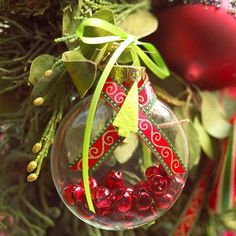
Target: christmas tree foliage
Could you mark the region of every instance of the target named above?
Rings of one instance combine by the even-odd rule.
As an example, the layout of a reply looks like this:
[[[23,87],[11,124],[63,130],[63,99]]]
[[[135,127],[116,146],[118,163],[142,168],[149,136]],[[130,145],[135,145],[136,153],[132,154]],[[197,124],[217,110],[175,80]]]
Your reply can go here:
[[[150,69],[148,73],[157,97],[171,107],[179,118],[188,138],[190,154],[188,179],[182,193],[171,209],[161,217],[140,228],[121,231],[108,231],[99,229],[84,223],[73,215],[65,206],[59,197],[52,180],[50,165],[51,147],[54,143],[57,129],[64,117],[72,107],[87,96],[93,94],[99,84],[99,79],[113,55],[119,50],[120,45],[127,40],[123,34],[119,39],[108,42],[88,44],[84,38],[116,36],[98,27],[85,27],[82,37],[80,28],[87,19],[98,19],[118,27],[136,43],[135,50],[128,46],[116,62],[121,65],[132,64],[138,66],[143,63],[144,54],[155,54],[154,49],[145,48],[144,43],[142,50],[137,49],[139,40],[157,42],[159,36],[156,30],[163,21],[158,22],[158,11],[183,3],[145,0],[61,0],[26,0],[20,1],[0,0],[0,235],[93,235],[99,236],[120,235],[127,236],[138,235],[142,236],[151,235],[207,235],[211,236],[222,235],[226,231],[236,231],[236,210],[234,204],[236,193],[236,126],[236,121],[233,117],[236,111],[235,99],[232,90],[226,89],[207,91],[190,82],[173,69],[165,80],[155,79],[155,70]],[[123,117],[125,113],[120,113],[119,124],[123,125]],[[232,0],[230,8],[235,9]]]

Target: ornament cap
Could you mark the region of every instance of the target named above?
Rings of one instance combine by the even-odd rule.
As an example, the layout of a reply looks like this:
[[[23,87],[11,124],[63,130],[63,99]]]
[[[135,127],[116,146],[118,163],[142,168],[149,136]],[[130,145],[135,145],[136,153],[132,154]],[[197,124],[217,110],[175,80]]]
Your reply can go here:
[[[134,83],[139,81],[144,77],[146,70],[146,68],[141,66],[140,67],[134,66],[114,65],[110,75],[111,75],[112,79],[113,78],[117,81],[121,83],[126,82]]]

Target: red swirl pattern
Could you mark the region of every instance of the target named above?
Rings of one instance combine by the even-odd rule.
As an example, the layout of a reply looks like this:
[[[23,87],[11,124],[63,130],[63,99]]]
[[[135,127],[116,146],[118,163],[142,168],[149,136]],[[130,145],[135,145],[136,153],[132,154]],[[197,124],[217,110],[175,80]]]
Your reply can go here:
[[[162,158],[166,164],[167,166],[173,174],[181,174],[185,173],[185,171],[177,156],[168,143],[164,137],[160,132],[157,126],[152,122],[150,120],[143,111],[139,110],[139,118],[138,125],[139,129],[142,133],[147,139],[147,140],[151,141],[151,145],[144,140],[153,152],[157,151]],[[143,139],[142,135],[139,137]],[[154,151],[152,145],[153,145],[155,149]]]
[[[114,143],[118,142],[119,138],[120,138],[118,134],[117,130],[112,124],[110,125],[109,125],[106,131],[100,136],[99,137],[90,148],[89,151],[89,162],[88,160],[89,169],[93,168],[93,167],[101,157],[105,155],[110,148],[114,145]],[[74,164],[71,168],[71,170],[81,170],[82,168],[82,159],[79,160],[79,161]]]
[[[155,123],[145,112],[145,107],[150,104],[151,99],[153,99],[155,95],[152,88],[147,76],[139,83],[139,89],[141,86],[141,90],[139,92],[139,116],[138,123],[139,133],[138,131],[139,136],[147,145],[156,157],[160,159],[161,158],[165,163],[165,167],[170,172],[174,174],[181,174],[185,173],[185,170],[177,155],[169,144],[167,140],[164,136],[161,131]],[[95,165],[97,161],[109,151],[113,145],[117,143],[119,139],[118,133],[114,126],[111,124],[107,129],[93,144],[90,148],[89,153],[89,168],[91,168]],[[122,106],[127,94],[127,90],[112,79],[108,78],[104,86],[102,91],[102,95],[105,100],[113,109],[117,111]],[[75,169],[81,168],[81,159],[70,168]]]
[[[100,139],[98,140],[100,141],[98,145],[94,145],[90,147],[89,152],[89,158],[92,159],[97,159],[101,157],[105,154],[105,150],[110,146],[116,141],[117,133],[117,129],[116,131],[113,127],[112,129],[108,130],[102,134]]]
[[[144,108],[144,107],[148,106],[151,100],[155,94],[152,88],[150,81],[148,81],[143,89],[139,92],[138,99],[140,107]]]
[[[118,105],[121,107],[126,97],[126,94],[123,89],[119,86],[118,85],[115,81],[110,78],[108,78],[103,88],[102,92],[111,99]]]

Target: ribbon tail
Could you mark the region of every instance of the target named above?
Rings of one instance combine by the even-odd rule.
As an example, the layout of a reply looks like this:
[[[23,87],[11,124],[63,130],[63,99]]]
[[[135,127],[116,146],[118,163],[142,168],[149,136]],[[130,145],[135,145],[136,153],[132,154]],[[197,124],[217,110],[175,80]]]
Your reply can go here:
[[[92,128],[96,110],[102,90],[108,76],[117,60],[122,53],[128,46],[134,42],[134,38],[133,37],[129,37],[124,42],[123,41],[114,53],[108,62],[106,67],[103,72],[99,80],[93,96],[91,102],[86,123],[83,143],[82,154],[82,169],[84,185],[85,193],[86,198],[88,205],[90,211],[95,212],[95,211],[92,200],[89,184],[89,173],[88,175],[89,169],[88,164],[89,154],[89,150],[91,135]]]
[[[137,53],[141,59],[148,68],[157,76],[161,79],[164,79],[170,75],[170,73],[168,69],[163,60],[158,52],[155,48],[156,47],[152,47],[149,45],[147,45],[151,47],[149,47],[148,48],[146,44],[144,44],[145,48],[154,50],[152,51],[147,51],[150,52],[152,55],[152,59],[148,57],[144,51],[136,45],[134,45],[134,47]]]

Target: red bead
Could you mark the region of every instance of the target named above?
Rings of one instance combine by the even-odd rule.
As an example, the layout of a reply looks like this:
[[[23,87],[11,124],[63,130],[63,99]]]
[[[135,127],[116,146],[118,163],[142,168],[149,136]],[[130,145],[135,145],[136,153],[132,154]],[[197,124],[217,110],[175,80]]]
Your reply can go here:
[[[132,195],[133,193],[133,189],[129,188],[123,188],[125,189],[118,190],[116,193],[116,203],[115,208],[119,209],[117,210],[124,213],[129,211],[131,208],[133,203],[133,199]]]
[[[167,174],[163,167],[161,166],[151,166],[147,168],[145,174],[145,175],[148,180],[151,176],[156,175],[161,175],[165,177],[167,176]]]
[[[185,180],[180,176],[172,176],[170,179],[168,187],[168,192],[169,192],[175,195],[176,194],[177,194],[181,191],[185,184]]]
[[[95,214],[89,210],[88,206],[86,201],[82,202],[84,203],[79,204],[77,210],[82,217],[88,220],[90,220],[94,218]]]
[[[95,179],[91,177],[89,177],[89,183],[90,189],[95,189],[97,187],[97,183],[96,179]],[[81,186],[84,187],[84,182],[81,182]]]
[[[93,200],[95,196],[95,192],[97,187],[97,183],[96,179],[95,179],[91,177],[89,177],[89,185],[91,193],[91,195]],[[84,189],[84,182],[81,182],[81,185]]]
[[[122,186],[121,188],[117,190],[117,192],[120,191],[126,191],[130,193],[131,195],[133,193],[134,189],[132,187]]]
[[[105,181],[106,187],[111,188],[109,189],[114,189],[119,188],[123,186],[122,173],[123,172],[117,171],[112,170],[106,177]]]
[[[85,196],[85,192],[83,187],[79,185],[74,189],[74,190],[72,194],[76,202],[76,203],[80,203],[80,202],[84,201]]]
[[[164,194],[166,195],[162,196],[161,197],[156,199],[156,205],[158,209],[165,210],[170,207],[170,206],[173,201],[173,196],[170,194]]]
[[[65,200],[68,205],[75,205],[75,200],[72,194],[73,194],[74,190],[76,189],[77,185],[72,184],[67,186],[66,186],[63,191],[63,196]]]
[[[150,192],[151,190],[155,195],[159,195],[164,193],[166,190],[167,186],[167,182],[166,178],[165,178],[160,175],[155,175],[151,177],[150,177],[148,181],[149,185]]]
[[[159,173],[159,167],[155,166],[151,166],[147,168],[145,174],[146,177],[148,178],[152,176],[153,175],[158,175]]]
[[[137,213],[133,211],[129,210],[129,211],[122,214],[121,213],[115,214],[118,216],[115,219],[120,222],[122,221],[122,225],[124,225],[127,229],[133,226],[133,222],[135,219],[136,216],[137,218]]]
[[[89,185],[91,189],[95,189],[97,187],[97,183],[96,179],[95,179],[91,177],[89,177]]]
[[[111,207],[112,203],[112,195],[109,189],[105,187],[99,187],[96,189],[95,198],[95,205],[98,209],[101,208],[107,208]]]
[[[148,183],[145,181],[141,181],[137,183],[136,183],[134,187],[134,191],[135,193],[141,191],[148,191]]]
[[[135,197],[135,206],[138,211],[145,211],[150,210],[150,209],[152,205],[152,198],[148,192],[144,191],[140,191]]]
[[[113,209],[111,208],[100,208],[102,209],[97,209],[96,212],[97,215],[104,217],[111,217],[113,213]]]

